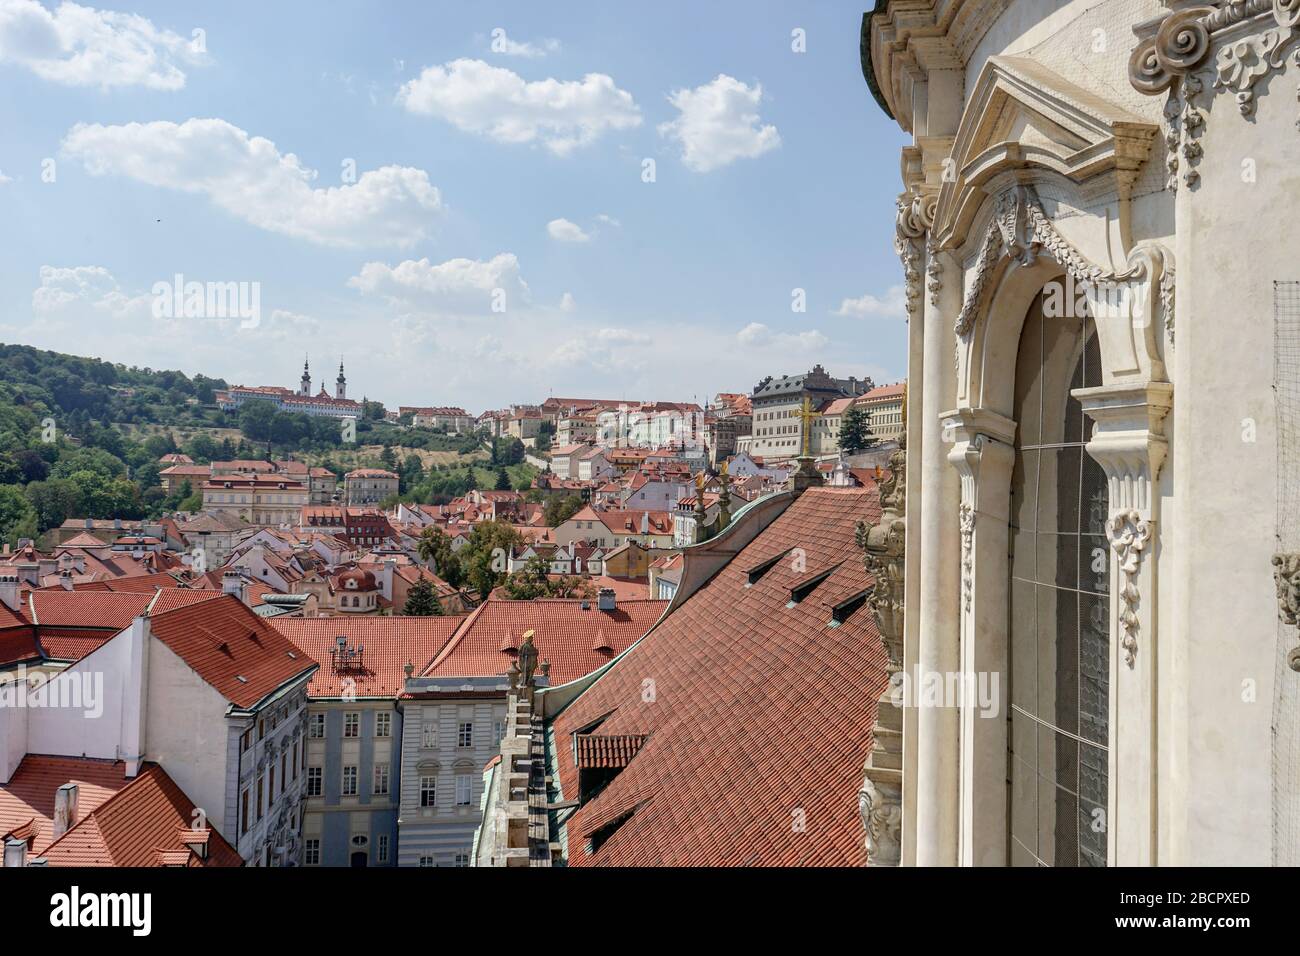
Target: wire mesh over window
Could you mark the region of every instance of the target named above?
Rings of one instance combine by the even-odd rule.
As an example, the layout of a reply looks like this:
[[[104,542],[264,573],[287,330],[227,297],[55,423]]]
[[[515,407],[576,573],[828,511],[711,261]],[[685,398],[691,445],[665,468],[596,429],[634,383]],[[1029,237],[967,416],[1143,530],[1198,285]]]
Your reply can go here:
[[[1274,283],[1275,327],[1275,364],[1274,385],[1277,419],[1277,461],[1278,483],[1277,502],[1278,552],[1300,552],[1300,281],[1279,281]],[[1287,660],[1290,649],[1297,645],[1295,628],[1279,621],[1277,627],[1273,712],[1273,865],[1300,866],[1300,746],[1300,688]]]
[[[1009,859],[1013,865],[1104,866],[1106,862],[1110,551],[1104,534],[1109,500],[1104,473],[1086,451],[1087,424],[1081,406],[1070,394],[1071,389],[1101,385],[1099,347],[1091,318],[1043,316],[1041,295],[1030,309],[1021,335],[1016,372],[1016,456],[1011,485],[1010,550],[1010,652]]]

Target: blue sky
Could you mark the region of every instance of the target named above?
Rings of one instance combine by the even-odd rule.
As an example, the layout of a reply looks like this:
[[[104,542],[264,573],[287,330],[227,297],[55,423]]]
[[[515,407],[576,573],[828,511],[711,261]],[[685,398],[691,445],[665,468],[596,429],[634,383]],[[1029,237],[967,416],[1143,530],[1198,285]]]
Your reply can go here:
[[[764,374],[795,373],[821,361],[832,373],[895,381],[905,370],[905,327],[892,236],[901,133],[871,100],[857,64],[861,3],[480,3],[134,3],[100,8],[0,0],[0,218],[0,340],[218,376],[246,384],[295,384],[307,350],[317,384],[346,356],[350,393],[402,404],[464,405],[474,411],[558,395],[678,400],[749,389]],[[188,282],[257,284],[258,320],[157,315],[155,292],[179,273]],[[794,289],[806,290],[806,312],[791,310]],[[805,31],[806,53],[792,51],[794,29]]]

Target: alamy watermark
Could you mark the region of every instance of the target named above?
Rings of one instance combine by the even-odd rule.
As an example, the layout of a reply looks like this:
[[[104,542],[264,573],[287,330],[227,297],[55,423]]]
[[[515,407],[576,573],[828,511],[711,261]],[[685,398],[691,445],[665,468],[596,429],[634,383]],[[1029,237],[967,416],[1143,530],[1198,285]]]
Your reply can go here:
[[[97,719],[103,715],[103,673],[99,671],[65,671],[52,674],[42,671],[28,672],[26,665],[20,665],[4,680],[0,680],[0,708],[29,709],[57,709],[82,710],[86,718]]]
[[[177,273],[172,280],[161,280],[152,286],[152,313],[155,318],[188,318],[211,319],[239,318],[241,330],[255,328],[260,324],[260,282],[254,281],[206,282],[186,281],[183,274]]]

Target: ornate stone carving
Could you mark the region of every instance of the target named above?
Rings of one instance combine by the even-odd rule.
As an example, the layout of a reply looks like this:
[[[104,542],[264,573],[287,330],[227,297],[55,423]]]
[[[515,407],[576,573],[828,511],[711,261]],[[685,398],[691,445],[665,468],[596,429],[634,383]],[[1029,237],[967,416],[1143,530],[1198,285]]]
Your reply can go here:
[[[856,540],[863,553],[864,568],[873,576],[873,587],[867,598],[888,657],[886,668],[888,682],[877,702],[872,747],[864,766],[864,780],[859,793],[859,806],[864,828],[868,862],[872,865],[897,866],[900,860],[902,737],[902,709],[894,694],[895,681],[903,666],[906,509],[906,417],[907,395],[904,391],[904,426],[898,449],[889,458],[889,473],[879,484],[882,513],[877,523],[858,522]]]
[[[1162,21],[1154,36],[1146,38],[1135,48],[1129,63],[1130,82],[1137,90],[1150,96],[1170,89],[1172,103],[1178,100],[1177,86],[1184,87],[1181,106],[1166,106],[1166,118],[1172,122],[1174,114],[1181,114],[1183,159],[1187,159],[1189,151],[1199,157],[1199,144],[1188,145],[1187,134],[1197,132],[1205,117],[1191,105],[1192,98],[1203,89],[1198,79],[1192,87],[1193,74],[1207,63],[1216,35],[1271,12],[1274,25],[1247,36],[1231,36],[1215,57],[1215,88],[1233,92],[1241,115],[1250,116],[1255,110],[1254,84],[1283,65],[1286,51],[1300,34],[1300,0],[1230,0],[1218,6],[1195,6],[1173,12]],[[1191,170],[1184,173],[1184,181],[1193,186],[1198,178]]]
[[[1215,88],[1234,91],[1238,108],[1243,116],[1252,115],[1255,108],[1253,85],[1271,71],[1282,67],[1286,49],[1295,37],[1294,27],[1288,26],[1268,30],[1260,34],[1239,39],[1223,47],[1217,54]]]
[[[887,794],[881,790],[871,778],[867,777],[859,794],[859,809],[866,836],[866,848],[870,864],[880,866],[897,866],[901,858],[901,793]]]
[[[976,513],[974,507],[963,501],[959,506],[959,523],[961,539],[961,571],[963,607],[966,612],[970,611],[973,595],[973,537],[976,521]]]
[[[1175,323],[1176,275],[1174,269],[1166,265],[1160,280],[1160,296],[1165,318],[1165,325],[1171,347],[1174,341]]]
[[[927,243],[927,265],[926,269],[927,281],[926,285],[929,293],[929,300],[931,305],[938,306],[942,285],[942,264],[939,258],[939,251],[932,240]]]
[[[1107,538],[1118,557],[1118,568],[1121,574],[1119,597],[1121,602],[1119,621],[1122,632],[1121,641],[1126,663],[1130,668],[1134,667],[1138,646],[1137,637],[1139,626],[1137,607],[1140,600],[1137,578],[1145,548],[1152,536],[1152,523],[1142,517],[1135,508],[1117,512],[1109,518],[1106,524]]]
[[[1152,246],[1141,246],[1134,250],[1122,269],[1108,269],[1091,262],[1061,235],[1048,217],[1032,187],[1016,186],[998,197],[974,267],[974,277],[953,328],[961,341],[967,339],[972,332],[986,293],[998,272],[997,266],[1007,257],[1027,266],[1032,265],[1040,254],[1047,254],[1063,267],[1076,284],[1090,292],[1103,292],[1106,288],[1127,284],[1153,283],[1167,326],[1172,327],[1174,299],[1171,286],[1164,283],[1165,274],[1173,274],[1165,253]],[[1154,302],[1136,302],[1144,309],[1156,307]]]
[[[921,296],[920,251],[918,242],[925,234],[932,223],[936,198],[917,191],[902,193],[897,199],[895,250],[903,266],[906,307],[909,321],[916,314]]]
[[[1279,619],[1287,625],[1300,626],[1300,553],[1294,552],[1276,553],[1272,559],[1277,596],[1279,603]],[[1288,654],[1288,665],[1292,670],[1300,671],[1300,647],[1292,649]]]

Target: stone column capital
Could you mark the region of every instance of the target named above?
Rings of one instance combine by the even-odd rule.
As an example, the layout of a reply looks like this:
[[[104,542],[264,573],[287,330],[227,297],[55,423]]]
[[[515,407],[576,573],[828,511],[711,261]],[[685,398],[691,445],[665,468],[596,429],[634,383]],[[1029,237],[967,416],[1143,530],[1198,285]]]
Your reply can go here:
[[[1135,511],[1141,519],[1155,520],[1156,500],[1150,492],[1167,455],[1168,445],[1163,423],[1173,404],[1173,386],[1166,382],[1149,382],[1142,384],[1122,384],[1076,389],[1071,392],[1095,424],[1086,449],[1108,476],[1111,513]]]

